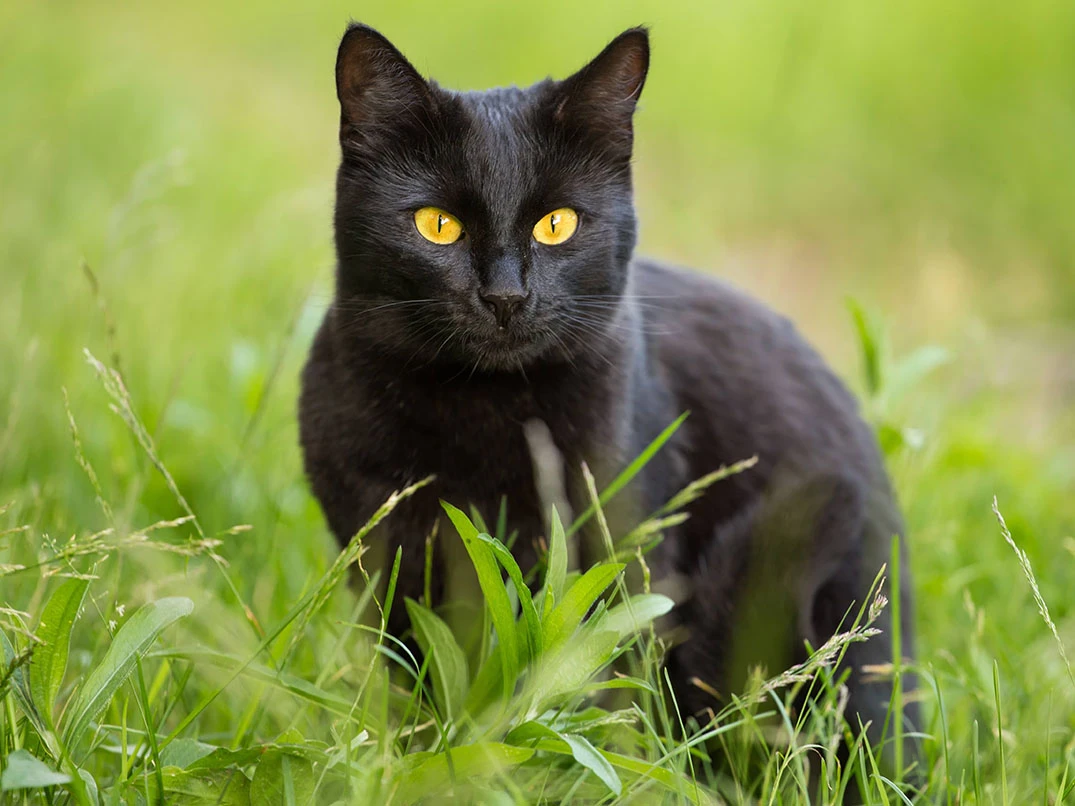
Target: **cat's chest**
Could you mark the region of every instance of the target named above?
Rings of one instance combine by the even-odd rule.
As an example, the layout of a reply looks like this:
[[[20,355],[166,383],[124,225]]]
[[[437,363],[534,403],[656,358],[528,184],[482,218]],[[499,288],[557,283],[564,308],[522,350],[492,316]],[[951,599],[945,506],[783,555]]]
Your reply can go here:
[[[494,503],[504,496],[516,502],[535,498],[534,455],[527,434],[536,420],[545,426],[539,429],[551,439],[555,460],[575,469],[585,460],[597,469],[593,448],[598,445],[602,454],[617,446],[623,437],[614,406],[602,395],[562,378],[534,373],[528,378],[474,378],[452,383],[422,377],[382,375],[380,384],[363,377],[359,422],[353,423],[363,436],[363,464],[374,463],[399,484],[435,474],[438,494],[450,500]]]
[[[542,418],[543,412],[532,394],[462,387],[447,389],[434,386],[410,387],[404,384],[387,384],[379,393],[377,406],[382,437],[391,442],[395,457],[406,457],[414,474],[436,474],[440,477],[466,484],[470,489],[503,486],[507,481],[529,478],[530,459],[523,425],[530,420]]]

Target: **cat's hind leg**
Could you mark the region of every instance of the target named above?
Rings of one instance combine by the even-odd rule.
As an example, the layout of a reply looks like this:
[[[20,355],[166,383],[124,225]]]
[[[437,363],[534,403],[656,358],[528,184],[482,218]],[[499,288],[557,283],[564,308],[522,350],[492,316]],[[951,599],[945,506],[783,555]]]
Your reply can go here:
[[[854,478],[826,475],[774,486],[730,520],[719,525],[691,572],[691,596],[677,612],[687,637],[673,651],[669,662],[683,716],[719,712],[730,700],[728,692],[743,692],[756,668],[770,678],[806,659],[806,643],[815,648],[867,617],[874,592],[870,589],[888,555],[889,538],[882,534],[888,522],[898,529],[898,518],[887,497],[876,497]],[[889,610],[882,610],[873,625],[881,634],[848,645],[838,670],[848,669],[846,715],[853,734],[867,723],[869,741],[890,759],[894,714],[889,719],[891,642]],[[911,655],[910,587],[905,584],[902,599],[904,656]],[[908,708],[902,718],[914,715]]]

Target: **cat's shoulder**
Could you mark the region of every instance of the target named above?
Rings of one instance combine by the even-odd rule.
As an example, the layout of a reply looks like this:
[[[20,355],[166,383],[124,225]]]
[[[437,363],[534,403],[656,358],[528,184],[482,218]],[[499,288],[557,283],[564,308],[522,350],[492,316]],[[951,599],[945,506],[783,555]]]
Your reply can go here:
[[[745,291],[723,280],[703,272],[641,257],[633,262],[633,292],[642,303],[643,308],[653,312],[663,319],[673,319],[684,324],[693,324],[707,329],[722,329],[732,335],[799,340],[797,330],[789,319]]]
[[[708,376],[706,369],[723,384],[731,377],[743,388],[783,395],[787,389],[808,389],[829,400],[837,408],[854,408],[848,393],[822,357],[808,342],[790,319],[744,291],[727,282],[703,273],[642,259],[635,264],[635,285],[641,311],[666,365],[683,370],[683,376],[696,379]]]
[[[341,349],[332,311],[330,307],[315,335],[302,372],[299,405],[300,425],[310,429],[340,427],[344,421],[354,418],[370,411],[370,384],[351,370]]]
[[[745,292],[727,282],[701,271],[646,257],[636,257],[632,262],[632,269],[638,288],[643,289],[642,293],[660,297],[674,296],[692,298],[704,304],[713,304],[739,306],[761,305]]]

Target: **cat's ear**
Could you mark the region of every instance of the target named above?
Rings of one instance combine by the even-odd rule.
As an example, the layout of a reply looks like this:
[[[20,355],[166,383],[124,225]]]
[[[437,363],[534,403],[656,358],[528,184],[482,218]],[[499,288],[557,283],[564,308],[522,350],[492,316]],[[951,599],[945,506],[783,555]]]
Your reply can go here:
[[[637,27],[623,32],[605,47],[600,54],[578,72],[561,82],[562,95],[554,113],[558,121],[594,130],[599,134],[607,135],[630,148],[632,137],[632,118],[647,75],[649,63],[649,40],[647,28]]]
[[[369,26],[352,22],[342,39],[337,55],[336,74],[337,95],[341,106],[340,140],[344,147],[384,132],[404,112],[430,108],[433,99],[430,86],[404,56],[381,34]]]

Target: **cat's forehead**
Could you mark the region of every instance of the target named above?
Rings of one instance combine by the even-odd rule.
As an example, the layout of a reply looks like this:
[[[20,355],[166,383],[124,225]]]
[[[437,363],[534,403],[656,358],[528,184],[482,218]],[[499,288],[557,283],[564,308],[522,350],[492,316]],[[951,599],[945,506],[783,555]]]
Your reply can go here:
[[[495,128],[516,126],[531,112],[539,98],[541,85],[528,88],[510,87],[500,87],[484,90],[458,93],[458,97],[471,118],[484,125]]]
[[[464,112],[466,142],[472,158],[482,163],[482,157],[520,159],[525,157],[525,151],[532,150],[542,122],[543,85],[528,88],[506,87],[462,93],[457,96]]]
[[[460,125],[462,167],[469,184],[494,207],[506,210],[515,207],[533,184],[540,164],[544,162],[542,129],[545,119],[543,85],[527,88],[508,87],[456,94],[462,115],[457,119]]]

